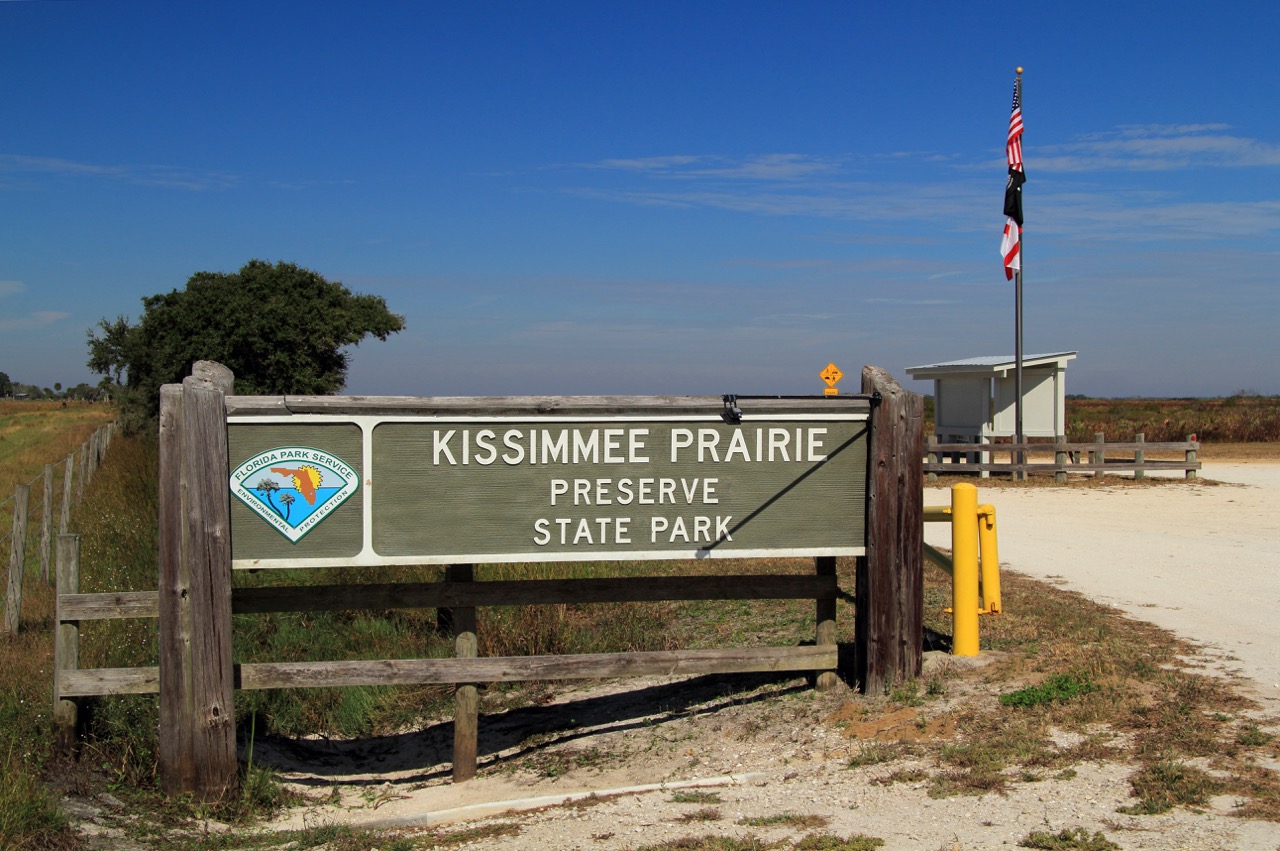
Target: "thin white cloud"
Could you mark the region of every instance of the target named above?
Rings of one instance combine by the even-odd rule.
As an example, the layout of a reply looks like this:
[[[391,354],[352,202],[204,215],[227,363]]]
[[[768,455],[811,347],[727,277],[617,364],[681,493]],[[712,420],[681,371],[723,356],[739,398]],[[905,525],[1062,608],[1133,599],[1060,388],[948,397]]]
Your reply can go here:
[[[784,192],[751,184],[738,187],[708,186],[676,191],[657,189],[616,189],[596,187],[576,187],[563,190],[578,197],[648,206],[661,206],[686,209],[711,208],[773,216],[804,216],[871,221],[938,219],[956,220],[970,218],[995,191],[970,184],[947,183],[921,186],[816,182],[810,186],[792,186]]]
[[[351,186],[357,184],[353,179],[341,179],[339,180],[306,180],[290,181],[276,180],[268,181],[266,185],[270,188],[285,191],[295,192],[309,190],[326,188],[336,186]]]
[[[840,168],[837,160],[793,153],[777,153],[737,158],[718,156],[674,155],[624,159],[608,159],[585,165],[589,169],[619,171],[667,178],[766,181],[795,181],[834,173]]]
[[[1236,202],[1201,201],[1177,201],[1165,198],[1152,199],[1139,196],[1110,193],[1073,193],[1036,199],[1040,217],[1032,220],[1036,228],[1048,234],[1083,241],[1233,240],[1254,238],[1266,234],[1280,233],[1280,201]]]
[[[62,311],[36,311],[26,316],[13,319],[0,320],[0,331],[29,330],[48,326],[69,317],[70,313]]]
[[[865,299],[866,303],[871,304],[883,304],[903,306],[941,306],[952,305],[962,303],[954,299],[922,299],[890,298],[876,297]]]
[[[108,165],[79,162],[53,157],[41,157],[12,154],[0,154],[0,176],[19,177],[52,176],[56,177],[109,180],[138,185],[193,191],[217,190],[229,188],[237,183],[236,177],[224,173],[150,164]]]
[[[0,297],[11,296],[25,291],[26,288],[23,282],[15,280],[0,280]]]
[[[1124,125],[1110,131],[1088,134],[1068,143],[1027,148],[1027,171],[1076,172],[1111,170],[1153,171],[1195,168],[1247,168],[1280,166],[1280,145],[1226,133],[1230,126],[1222,124],[1184,124],[1180,125]]]

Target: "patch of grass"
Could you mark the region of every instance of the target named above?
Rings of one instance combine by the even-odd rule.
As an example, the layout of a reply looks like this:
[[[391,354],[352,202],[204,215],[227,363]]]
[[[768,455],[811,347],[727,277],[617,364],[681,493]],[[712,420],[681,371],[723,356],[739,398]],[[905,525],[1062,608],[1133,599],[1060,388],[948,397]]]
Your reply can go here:
[[[698,837],[685,837],[638,847],[634,851],[770,851],[777,848],[777,844],[767,843],[755,837],[725,837],[710,835]]]
[[[1042,831],[1030,833],[1019,842],[1019,847],[1042,849],[1046,851],[1120,851],[1121,846],[1109,840],[1100,832],[1095,832],[1091,836],[1083,826],[1072,829],[1064,829],[1055,834]]]
[[[759,817],[745,817],[739,820],[737,824],[754,827],[786,827],[806,829],[824,827],[829,823],[829,819],[823,816],[798,814],[787,812],[772,815]]]
[[[929,797],[938,799],[962,795],[979,796],[991,793],[1003,793],[1008,789],[1009,780],[998,770],[989,766],[980,766],[968,769],[943,771],[931,776],[928,791]]]
[[[1229,785],[1229,791],[1241,797],[1232,814],[1239,817],[1276,822],[1280,822],[1280,777],[1277,773],[1253,764],[1238,774]]]
[[[597,747],[582,749],[564,749],[534,753],[520,761],[520,766],[545,778],[553,778],[560,777],[575,769],[591,769],[599,771],[616,763],[620,757],[618,753],[604,750]]]
[[[1210,797],[1223,789],[1223,784],[1198,768],[1174,761],[1162,761],[1144,768],[1131,778],[1131,796],[1139,799],[1139,803],[1117,810],[1122,813],[1134,815],[1150,815],[1163,813],[1183,805],[1197,806],[1204,805]]]
[[[10,742],[9,750],[0,764],[0,849],[70,849],[76,847],[77,842],[65,816],[59,811],[56,802],[14,752],[14,743]]]
[[[832,834],[813,834],[803,838],[793,846],[794,851],[869,851],[873,849],[882,847],[885,843],[883,839],[857,834],[842,838]]]
[[[1097,688],[1089,679],[1070,674],[1058,674],[1050,677],[1042,683],[1000,695],[999,702],[1002,706],[1031,707],[1052,703],[1063,703],[1092,692]]]
[[[809,834],[795,842],[785,841],[768,842],[752,836],[736,837],[705,836],[681,838],[639,847],[634,851],[871,851],[884,845],[884,840],[859,834],[855,834],[842,838],[835,834]]]
[[[914,752],[912,746],[904,742],[882,742],[874,740],[862,743],[857,752],[848,758],[846,762],[846,768],[856,768],[892,762],[910,755]]]
[[[494,824],[484,825],[452,831],[442,832],[434,832],[430,837],[430,842],[425,845],[415,844],[409,847],[414,848],[450,846],[460,846],[483,840],[517,836],[522,832],[522,828],[519,824],[512,822],[500,822]]]
[[[891,702],[903,706],[913,707],[922,705],[924,701],[919,682],[914,679],[909,679],[895,682],[891,687],[887,696]]]
[[[1262,730],[1256,722],[1250,722],[1237,733],[1236,740],[1239,744],[1251,747],[1261,747],[1269,743],[1275,738],[1273,734],[1268,733]]]
[[[705,807],[682,815],[676,820],[683,823],[717,821],[722,818],[722,813],[718,808],[712,807]]]
[[[673,792],[670,802],[680,804],[718,804],[722,802],[719,792],[699,790],[682,790]]]
[[[924,768],[902,768],[882,777],[873,778],[869,782],[873,785],[880,785],[889,786],[898,783],[920,783],[929,779],[929,774]]]

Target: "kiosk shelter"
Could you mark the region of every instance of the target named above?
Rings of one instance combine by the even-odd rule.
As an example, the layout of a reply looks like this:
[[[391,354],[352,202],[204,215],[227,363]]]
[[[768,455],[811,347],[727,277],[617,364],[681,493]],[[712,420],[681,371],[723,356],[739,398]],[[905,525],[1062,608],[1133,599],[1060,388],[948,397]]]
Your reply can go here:
[[[914,380],[933,380],[935,433],[939,443],[986,443],[997,437],[1014,438],[1016,421],[1015,357],[987,356],[909,367],[905,370]],[[1023,356],[1023,437],[1060,438],[1065,432],[1065,373],[1068,361],[1076,358],[1076,351]]]

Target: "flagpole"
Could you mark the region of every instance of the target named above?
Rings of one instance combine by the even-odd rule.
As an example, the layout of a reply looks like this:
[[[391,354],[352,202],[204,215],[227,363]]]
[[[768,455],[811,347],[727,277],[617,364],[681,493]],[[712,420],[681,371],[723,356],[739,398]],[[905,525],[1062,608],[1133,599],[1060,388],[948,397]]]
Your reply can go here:
[[[1020,261],[1016,274],[1015,289],[1015,390],[1016,397],[1015,408],[1015,444],[1022,444],[1024,439],[1023,422],[1023,270],[1025,266],[1025,253],[1024,236],[1020,225],[1019,242],[1018,246]],[[1026,452],[1020,448],[1017,452],[1018,468],[1014,478],[1019,481],[1027,479],[1024,467],[1026,461]],[[1015,83],[1016,101],[1021,104],[1022,79],[1023,68],[1018,66]]]

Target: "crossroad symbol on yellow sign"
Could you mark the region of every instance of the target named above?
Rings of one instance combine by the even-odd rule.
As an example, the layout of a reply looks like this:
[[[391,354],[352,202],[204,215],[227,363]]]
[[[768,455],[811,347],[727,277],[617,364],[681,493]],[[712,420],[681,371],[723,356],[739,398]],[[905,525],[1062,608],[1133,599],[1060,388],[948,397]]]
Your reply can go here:
[[[838,395],[838,391],[835,386],[843,376],[842,371],[832,362],[825,367],[819,375],[828,386],[824,391],[824,395]]]

